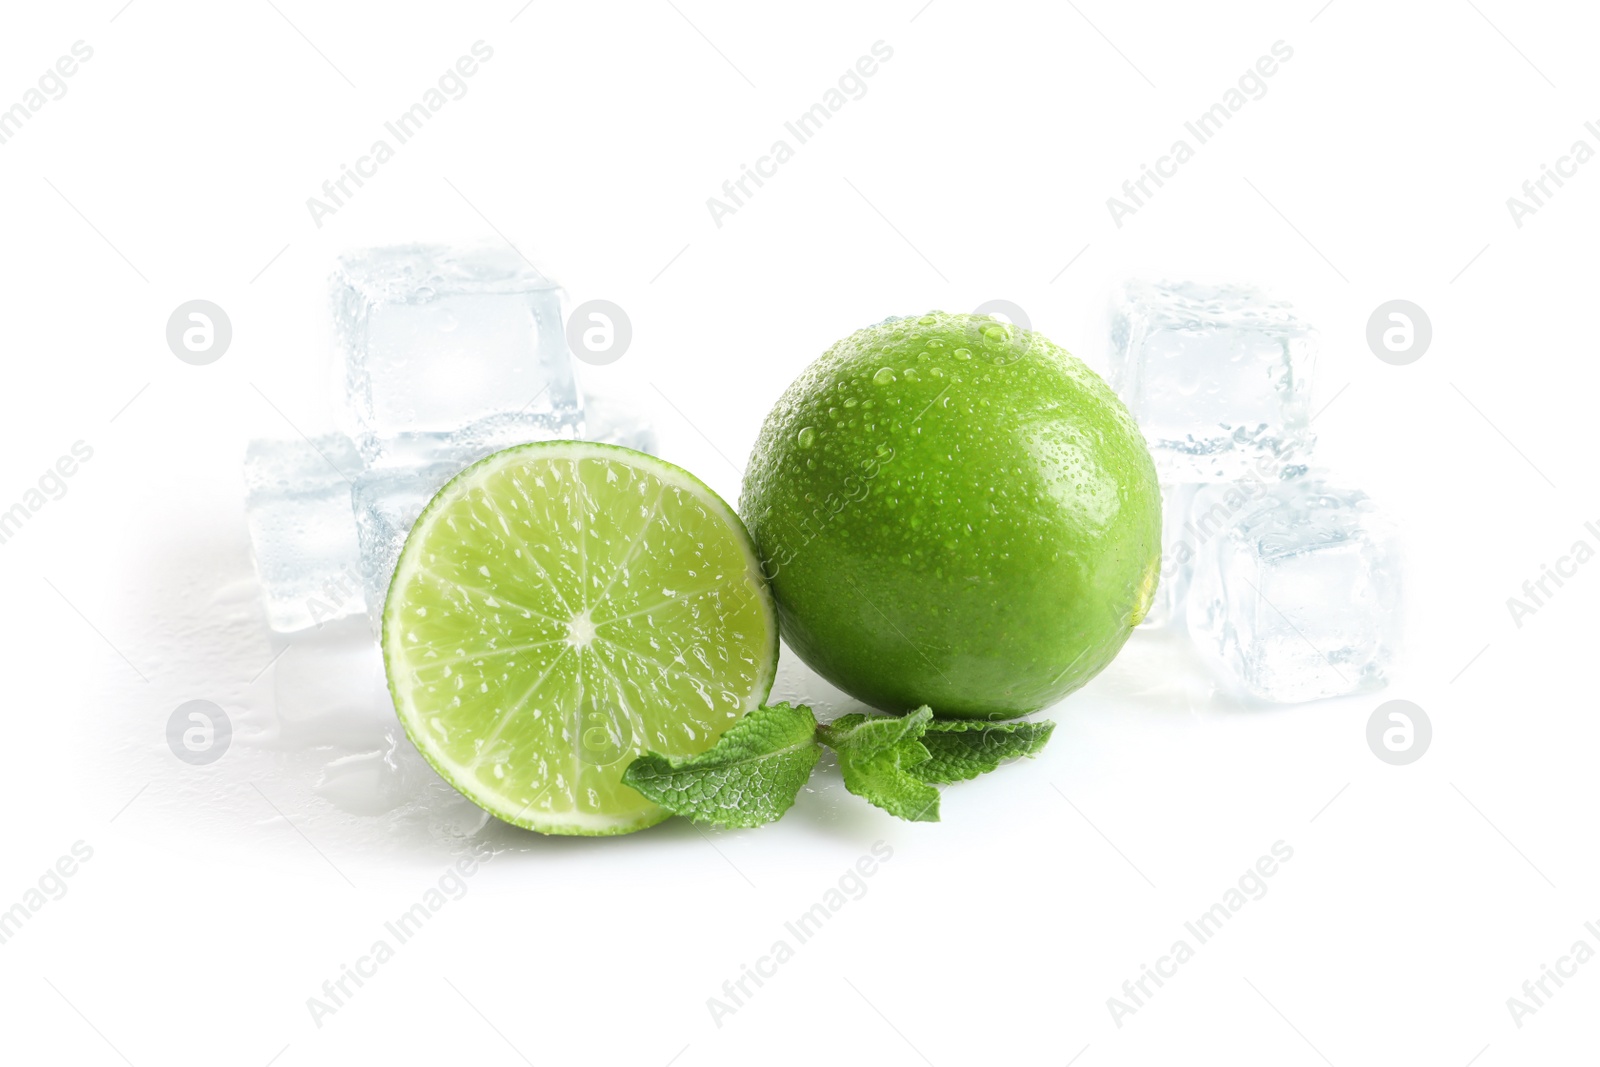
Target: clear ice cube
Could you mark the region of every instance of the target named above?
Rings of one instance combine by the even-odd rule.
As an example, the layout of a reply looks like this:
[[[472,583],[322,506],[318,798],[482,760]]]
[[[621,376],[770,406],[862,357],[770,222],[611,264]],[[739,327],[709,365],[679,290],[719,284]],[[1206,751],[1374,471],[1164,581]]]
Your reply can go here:
[[[607,396],[589,394],[585,402],[585,440],[614,444],[658,456],[660,447],[654,424],[637,407]]]
[[[1163,483],[1228,481],[1250,475],[1267,476],[1289,465],[1309,448],[1310,385],[1316,354],[1316,336],[1289,306],[1246,286],[1137,281],[1127,284],[1113,305],[1111,327],[1112,356],[1110,382],[1143,430]]]
[[[1155,630],[1184,623],[1184,605],[1192,571],[1196,544],[1188,523],[1191,504],[1200,486],[1192,483],[1176,483],[1162,485],[1162,551],[1159,580],[1155,596],[1141,625]]]
[[[1231,521],[1203,544],[1196,558],[1186,606],[1188,629],[1198,651],[1233,688],[1266,701],[1292,703],[1341,695],[1386,685],[1400,633],[1400,555],[1395,531],[1364,493],[1335,484],[1324,475],[1312,474],[1269,483],[1252,494],[1249,487],[1210,485],[1196,495],[1190,515],[1233,515]]]
[[[582,411],[565,336],[564,291],[510,249],[412,245],[362,250],[342,256],[333,280],[336,334],[342,360],[350,431],[369,463],[388,463],[410,437],[448,434],[493,450],[543,433],[572,436],[581,425]]]
[[[351,441],[341,434],[309,439],[251,441],[243,466],[246,485],[246,517],[256,569],[272,630],[289,634],[335,619],[360,612],[364,608],[357,542],[350,512],[350,483],[360,475],[364,464]]]
[[[384,464],[368,467],[355,478],[349,494],[359,546],[359,570],[373,633],[381,633],[381,616],[388,589],[404,543],[418,517],[436,493],[465,468],[500,448],[541,440],[578,439],[612,443],[654,454],[659,449],[653,427],[623,404],[607,399],[586,404],[586,425],[580,431],[557,432],[536,427],[522,427],[522,432],[489,446],[469,435],[432,434],[411,436],[391,445]]]
[[[492,451],[459,445],[446,438],[434,441],[432,451],[427,453],[417,438],[408,443],[408,464],[370,467],[357,476],[349,494],[359,552],[359,570],[368,616],[375,634],[381,633],[381,619],[388,588],[406,538],[422,511],[440,489],[473,462]]]

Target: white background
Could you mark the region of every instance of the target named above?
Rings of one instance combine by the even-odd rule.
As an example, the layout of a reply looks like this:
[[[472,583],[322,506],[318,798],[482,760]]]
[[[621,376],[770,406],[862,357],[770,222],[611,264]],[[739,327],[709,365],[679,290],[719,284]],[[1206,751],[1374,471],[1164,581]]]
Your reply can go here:
[[[1203,5],[970,3],[739,5],[708,0],[349,5],[111,1],[8,7],[0,40],[0,106],[9,106],[80,39],[95,55],[0,151],[5,347],[0,509],[16,502],[79,440],[94,456],[0,551],[7,686],[0,909],[18,901],[78,840],[94,855],[0,952],[0,1045],[8,1062],[167,1064],[393,1062],[716,1064],[759,1062],[1433,1064],[1574,1062],[1592,1052],[1600,963],[1588,964],[1518,1029],[1505,1002],[1600,920],[1594,837],[1594,564],[1516,627],[1505,602],[1600,519],[1593,478],[1594,266],[1600,163],[1587,165],[1519,229],[1505,202],[1600,119],[1594,16],[1579,5],[1351,0]],[[437,880],[456,853],[429,820],[456,809],[433,793],[404,813],[353,814],[318,793],[327,760],[373,747],[392,715],[363,673],[327,678],[353,727],[317,753],[274,744],[282,671],[316,683],[326,649],[271,638],[258,608],[242,514],[240,462],[246,440],[332,426],[325,277],[341,249],[413,239],[512,241],[582,299],[613,299],[632,315],[634,347],[597,377],[653,400],[668,454],[731,498],[761,418],[786,383],[833,340],[883,316],[1015,300],[1041,331],[1103,369],[1106,297],[1134,272],[1259,280],[1300,305],[1326,337],[1315,397],[1321,455],[1398,515],[1410,542],[1408,660],[1386,693],[1288,708],[1246,708],[1217,691],[1180,636],[1140,633],[1105,674],[1051,713],[1061,724],[1042,758],[946,791],[943,824],[906,826],[844,794],[829,769],[778,826],[706,836],[679,822],[622,840],[568,841],[489,831],[501,854],[335,1014],[315,1024],[305,1003]],[[304,204],[480,38],[495,56],[345,207],[316,227]],[[718,229],[704,204],[881,39],[894,55],[816,138]],[[1117,228],[1105,203],[1281,39],[1294,57],[1147,205]],[[1225,929],[1119,1029],[1106,1005],[1279,839],[1295,854]],[[867,888],[720,1028],[705,1006],[879,840],[894,850]],[[1417,701],[1434,721],[1432,749],[1407,768],[1384,765],[1365,746],[1365,720],[1389,696]],[[174,759],[163,736],[172,709],[197,697],[227,708],[237,734],[225,758],[200,769]],[[1381,364],[1363,340],[1371,309],[1393,297],[1416,301],[1432,316],[1434,344],[1410,367]],[[215,365],[181,364],[163,340],[168,314],[194,297],[227,309],[235,339]],[[814,698],[828,715],[849,704],[787,662],[778,695]]]

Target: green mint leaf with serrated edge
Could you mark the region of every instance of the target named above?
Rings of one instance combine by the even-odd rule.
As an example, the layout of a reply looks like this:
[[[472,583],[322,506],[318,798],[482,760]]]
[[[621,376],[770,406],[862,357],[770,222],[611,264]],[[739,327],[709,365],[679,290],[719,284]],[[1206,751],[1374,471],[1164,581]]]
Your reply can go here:
[[[847,715],[817,729],[819,738],[836,752],[841,775],[848,790],[893,815],[909,821],[939,821],[939,791],[914,777],[910,770],[930,758],[930,753],[920,740],[932,719],[932,710],[924,706],[904,716]]]
[[[753,828],[779,819],[792,805],[820,756],[816,721],[808,705],[791,706],[787,702],[755,709],[733,726],[709,750],[694,756],[675,758],[651,752],[635,759],[622,774],[623,782],[664,808],[698,822],[733,828]]]
[[[933,721],[928,724],[919,742],[931,753],[929,759],[912,767],[909,772],[914,778],[931,785],[968,780],[994,770],[1003,762],[1022,757],[1034,757],[1045,747],[1056,725],[1051,721],[1000,723],[981,721]]]

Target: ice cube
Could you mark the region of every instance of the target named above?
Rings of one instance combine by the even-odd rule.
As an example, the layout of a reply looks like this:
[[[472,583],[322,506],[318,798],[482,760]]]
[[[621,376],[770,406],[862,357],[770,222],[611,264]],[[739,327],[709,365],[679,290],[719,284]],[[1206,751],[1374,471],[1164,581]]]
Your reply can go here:
[[[1110,381],[1144,432],[1163,483],[1228,481],[1249,475],[1268,476],[1290,465],[1310,448],[1309,401],[1317,338],[1287,303],[1271,300],[1248,286],[1136,281],[1126,285],[1113,306],[1111,329],[1112,357]]]
[[[351,441],[341,434],[308,439],[251,441],[245,456],[246,520],[271,629],[289,634],[334,619],[359,612],[364,608],[357,542],[350,514],[350,486],[362,470],[362,461]]]
[[[1209,542],[1228,527],[1247,507],[1279,479],[1274,475],[1270,480],[1254,477],[1228,483],[1167,483],[1162,485],[1163,509],[1163,534],[1160,580],[1155,598],[1143,622],[1147,628],[1180,627],[1186,625],[1186,604],[1196,560]],[[1290,468],[1294,474],[1304,473],[1305,467]],[[1217,486],[1208,492],[1208,486]]]
[[[1162,551],[1159,581],[1154,599],[1141,625],[1154,629],[1183,624],[1185,599],[1190,581],[1196,547],[1196,539],[1189,528],[1189,509],[1199,487],[1193,483],[1175,483],[1162,485]]]
[[[375,634],[381,634],[381,616],[388,588],[406,538],[422,511],[442,487],[473,462],[494,450],[465,445],[446,437],[430,441],[413,437],[407,444],[407,464],[369,467],[356,478],[349,492],[349,504],[354,514],[354,527],[359,549],[359,571],[369,619]]]
[[[619,445],[658,456],[660,447],[654,425],[639,405],[603,395],[588,394],[585,400],[585,426],[584,439]]]
[[[333,280],[336,332],[344,376],[349,430],[369,463],[384,464],[413,436],[447,434],[494,450],[541,433],[574,436],[583,417],[565,336],[564,292],[509,248],[457,249],[441,246],[414,245],[364,250],[342,256]]]
[[[388,444],[383,463],[365,468],[355,479],[349,495],[359,544],[361,578],[373,633],[381,633],[381,617],[387,590],[404,543],[417,518],[439,489],[472,463],[501,448],[541,440],[568,438],[612,443],[654,454],[659,448],[653,426],[635,407],[614,398],[590,398],[586,401],[584,425],[557,430],[531,425],[507,429],[503,439],[488,444],[470,434],[413,434]]]
[[[1315,473],[1269,483],[1252,497],[1240,486],[1209,486],[1196,495],[1190,516],[1234,513],[1234,519],[1202,545],[1196,559],[1186,607],[1188,628],[1198,650],[1235,689],[1264,700],[1287,703],[1314,700],[1386,685],[1400,632],[1400,554],[1394,529],[1365,494]]]

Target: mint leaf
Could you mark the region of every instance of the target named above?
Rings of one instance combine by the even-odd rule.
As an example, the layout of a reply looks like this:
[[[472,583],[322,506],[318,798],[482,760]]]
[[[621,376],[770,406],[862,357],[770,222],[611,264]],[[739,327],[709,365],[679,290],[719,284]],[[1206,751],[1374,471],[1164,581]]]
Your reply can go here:
[[[1021,757],[1033,757],[1043,750],[1056,725],[1049,721],[1036,723],[1024,722],[1000,723],[981,721],[932,721],[919,741],[930,752],[930,758],[909,770],[912,776],[927,784],[941,784],[967,780],[996,769],[1001,762]]]
[[[727,731],[707,752],[677,759],[651,752],[634,760],[623,773],[622,781],[654,802],[693,821],[726,827],[749,828],[775,821],[789,809],[822,754],[816,740],[817,724],[809,706],[784,703],[756,708]]]
[[[863,755],[882,753],[905,739],[915,740],[923,734],[932,720],[932,710],[925,705],[905,715],[882,715],[848,714],[817,728],[817,735],[821,741],[838,751],[850,750]]]
[[[924,706],[904,716],[847,715],[818,728],[818,738],[835,750],[846,789],[893,815],[911,821],[939,821],[939,792],[907,771],[930,759],[930,753],[920,740],[932,719],[931,709]]]

